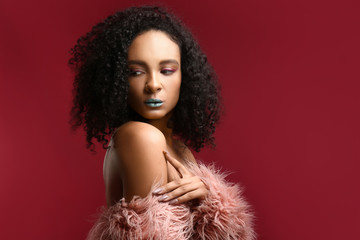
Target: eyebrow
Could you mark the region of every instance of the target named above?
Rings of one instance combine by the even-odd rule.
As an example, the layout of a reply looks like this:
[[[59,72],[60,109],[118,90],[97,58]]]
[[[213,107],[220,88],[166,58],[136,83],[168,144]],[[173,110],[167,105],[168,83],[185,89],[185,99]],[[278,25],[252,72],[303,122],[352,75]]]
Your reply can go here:
[[[164,60],[160,61],[160,65],[172,63],[178,65],[179,65],[178,61],[174,59],[166,59],[168,60]],[[127,62],[129,63],[127,64],[135,64],[143,66],[144,66],[148,65],[143,61],[137,60],[131,60]]]

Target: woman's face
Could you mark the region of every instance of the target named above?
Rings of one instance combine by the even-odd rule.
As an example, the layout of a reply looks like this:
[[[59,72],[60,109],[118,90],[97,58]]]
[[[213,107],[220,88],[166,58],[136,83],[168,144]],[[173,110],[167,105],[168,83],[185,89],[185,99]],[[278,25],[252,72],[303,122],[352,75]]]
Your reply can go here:
[[[128,50],[128,66],[130,71],[129,80],[129,90],[128,103],[132,109],[146,119],[151,120],[167,119],[171,114],[178,101],[179,97],[181,81],[181,59],[179,46],[173,41],[169,37],[166,33],[156,30],[149,30],[134,39]]]

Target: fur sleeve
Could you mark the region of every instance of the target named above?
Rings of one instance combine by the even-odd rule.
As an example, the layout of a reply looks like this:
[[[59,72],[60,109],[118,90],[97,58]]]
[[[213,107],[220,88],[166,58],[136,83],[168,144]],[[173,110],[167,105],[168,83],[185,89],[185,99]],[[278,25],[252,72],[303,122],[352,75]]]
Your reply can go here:
[[[229,183],[225,179],[225,174],[222,174],[217,171],[214,165],[206,166],[199,162],[199,168],[193,168],[196,175],[200,176],[202,180],[208,188],[209,193],[206,199],[202,200],[198,206],[192,208],[192,221],[194,225],[194,239],[221,240],[251,240],[255,239],[252,223],[253,216],[246,201],[242,198],[242,191],[238,185]]]
[[[88,234],[87,240],[116,240],[120,239],[125,240],[138,240],[153,239],[176,240],[185,240],[189,239],[193,229],[189,226],[190,211],[188,207],[184,205],[170,205],[166,203],[158,201],[158,196],[151,195],[152,191],[158,186],[154,185],[151,190],[148,196],[144,198],[135,197],[128,203],[123,199],[109,208],[102,207],[100,216]]]

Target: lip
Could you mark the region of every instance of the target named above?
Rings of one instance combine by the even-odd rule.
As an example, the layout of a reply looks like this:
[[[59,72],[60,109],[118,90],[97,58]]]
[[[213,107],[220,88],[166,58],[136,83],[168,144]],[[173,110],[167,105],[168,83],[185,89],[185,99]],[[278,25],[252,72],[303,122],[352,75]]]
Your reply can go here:
[[[152,107],[160,107],[163,103],[163,101],[159,99],[155,99],[151,98],[153,99],[148,99],[144,102],[147,106]]]

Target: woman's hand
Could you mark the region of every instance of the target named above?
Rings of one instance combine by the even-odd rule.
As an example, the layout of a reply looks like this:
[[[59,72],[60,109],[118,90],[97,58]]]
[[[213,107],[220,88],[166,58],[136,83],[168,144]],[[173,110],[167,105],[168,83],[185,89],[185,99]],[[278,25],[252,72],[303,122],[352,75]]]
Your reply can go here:
[[[171,182],[170,182],[163,186],[154,190],[152,194],[163,195],[159,199],[159,201],[169,201],[170,204],[174,204],[183,203],[194,199],[198,199],[202,200],[205,199],[208,193],[208,189],[202,180],[197,176],[193,174],[185,167],[178,161],[174,158],[170,156],[168,152],[164,151],[165,159],[180,173],[182,177]]]

